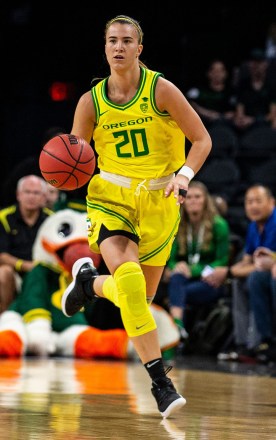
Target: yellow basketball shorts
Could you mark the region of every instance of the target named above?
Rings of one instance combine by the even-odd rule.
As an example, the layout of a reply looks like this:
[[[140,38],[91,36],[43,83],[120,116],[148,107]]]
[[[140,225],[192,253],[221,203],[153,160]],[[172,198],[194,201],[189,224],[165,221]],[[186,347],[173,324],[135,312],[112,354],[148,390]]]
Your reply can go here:
[[[164,266],[169,258],[173,241],[178,229],[180,218],[180,211],[173,194],[166,199],[164,193],[164,189],[152,190],[148,190],[146,181],[135,179],[131,179],[131,187],[127,188],[105,180],[97,174],[91,180],[88,187],[87,202],[87,227],[89,244],[92,251],[100,253],[97,242],[102,224],[109,230],[124,230],[137,236],[139,240],[139,258],[141,264],[156,266]]]

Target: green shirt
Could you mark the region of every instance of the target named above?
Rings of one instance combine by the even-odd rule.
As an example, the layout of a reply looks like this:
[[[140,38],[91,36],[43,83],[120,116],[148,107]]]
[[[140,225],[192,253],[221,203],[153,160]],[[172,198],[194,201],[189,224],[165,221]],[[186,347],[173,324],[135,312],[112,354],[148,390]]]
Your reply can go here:
[[[228,222],[221,216],[217,215],[214,217],[213,230],[213,238],[207,250],[199,250],[200,259],[199,262],[189,265],[191,272],[193,278],[199,278],[203,269],[207,265],[212,267],[221,266],[227,266],[229,262],[230,250],[230,232]],[[179,255],[179,248],[177,236],[173,244],[170,258],[167,265],[171,269],[173,269],[178,261],[184,261],[188,262],[188,254],[183,255]],[[193,241],[193,248],[196,248],[196,243]]]

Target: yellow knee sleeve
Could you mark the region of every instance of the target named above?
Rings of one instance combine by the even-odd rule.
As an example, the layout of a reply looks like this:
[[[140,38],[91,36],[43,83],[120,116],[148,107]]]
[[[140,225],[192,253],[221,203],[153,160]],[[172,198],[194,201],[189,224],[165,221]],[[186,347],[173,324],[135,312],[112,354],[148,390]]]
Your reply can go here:
[[[115,306],[119,307],[118,296],[118,292],[116,284],[114,279],[111,275],[104,281],[103,286],[103,293],[105,298],[112,302]]]
[[[114,280],[117,288],[118,296],[118,302],[120,309],[123,323],[128,336],[133,337],[144,334],[152,330],[156,329],[156,324],[146,300],[146,285],[144,276],[140,266],[134,262],[127,262],[118,267],[114,274]]]

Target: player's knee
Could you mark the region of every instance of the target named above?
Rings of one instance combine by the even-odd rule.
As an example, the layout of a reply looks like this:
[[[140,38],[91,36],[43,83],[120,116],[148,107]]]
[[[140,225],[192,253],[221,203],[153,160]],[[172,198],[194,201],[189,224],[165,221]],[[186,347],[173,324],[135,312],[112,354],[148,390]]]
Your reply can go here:
[[[114,275],[114,279],[116,283],[118,291],[118,300],[124,325],[129,336],[138,336],[156,328],[155,322],[149,309],[146,296],[146,282],[141,267],[136,262],[128,262],[121,265],[116,271]]]
[[[130,311],[135,315],[139,316],[143,310],[147,308],[146,293],[146,285],[144,276],[141,268],[138,263],[132,262],[127,262],[118,267],[114,275],[114,279],[116,283],[118,291],[118,301],[121,308],[122,305]]]

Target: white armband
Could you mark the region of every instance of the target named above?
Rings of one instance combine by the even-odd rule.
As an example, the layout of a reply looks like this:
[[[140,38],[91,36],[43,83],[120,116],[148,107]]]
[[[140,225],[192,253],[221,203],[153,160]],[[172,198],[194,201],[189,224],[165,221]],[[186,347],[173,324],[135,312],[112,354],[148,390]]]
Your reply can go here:
[[[192,168],[189,167],[185,165],[179,170],[178,174],[180,174],[188,178],[190,182],[192,180],[195,174]]]

